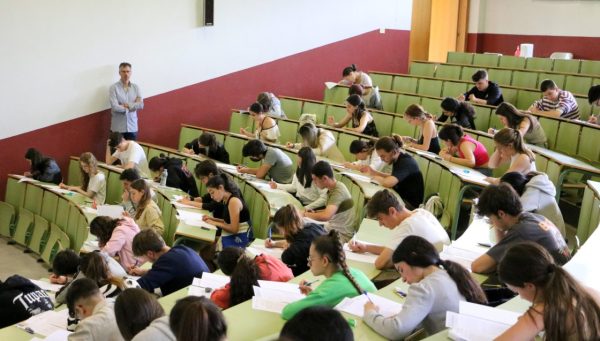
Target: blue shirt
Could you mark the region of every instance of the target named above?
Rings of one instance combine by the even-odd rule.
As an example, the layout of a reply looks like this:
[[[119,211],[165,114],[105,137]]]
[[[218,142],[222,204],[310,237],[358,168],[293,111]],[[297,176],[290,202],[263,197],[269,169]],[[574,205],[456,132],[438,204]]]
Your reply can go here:
[[[139,86],[130,82],[129,87],[125,89],[122,82],[118,81],[109,88],[109,97],[111,108],[111,131],[116,132],[138,132],[137,115],[137,110],[140,110],[144,108],[143,100]],[[129,107],[129,110],[122,105],[127,103]],[[136,103],[135,100],[139,97],[141,101]]]
[[[138,280],[140,287],[150,292],[154,292],[154,288],[160,288],[163,296],[165,296],[192,284],[194,277],[201,277],[202,272],[210,272],[207,266],[198,253],[186,246],[182,245],[178,245],[173,247],[156,261],[148,272]]]

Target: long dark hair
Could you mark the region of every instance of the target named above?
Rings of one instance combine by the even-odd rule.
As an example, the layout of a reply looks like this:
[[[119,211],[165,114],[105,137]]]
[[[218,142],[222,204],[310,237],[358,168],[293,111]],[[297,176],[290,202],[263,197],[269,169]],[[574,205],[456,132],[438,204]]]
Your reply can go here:
[[[500,182],[507,183],[517,192],[519,196],[523,195],[526,188],[526,184],[534,177],[544,173],[536,172],[531,172],[525,175],[519,172],[507,172],[500,178]]]
[[[150,186],[146,182],[144,179],[138,179],[131,183],[130,187],[138,191],[143,191],[144,193],[137,206],[135,217],[135,219],[140,219],[141,215],[146,207],[150,203],[152,199]]]
[[[165,315],[165,312],[155,296],[140,288],[131,288],[125,290],[117,296],[114,306],[114,311],[117,325],[121,334],[125,340],[131,340],[140,332],[145,329],[156,319]]]
[[[438,137],[445,141],[450,140],[454,146],[458,146],[459,143],[464,134],[462,127],[456,124],[445,124],[438,133]]]
[[[349,146],[349,150],[351,154],[356,154],[362,152],[371,152],[374,148],[376,143],[372,140],[353,140]]]
[[[115,285],[122,290],[125,288],[124,282],[121,278],[113,277],[109,270],[106,260],[101,256],[99,252],[91,252],[83,255],[80,259],[80,270],[86,277],[92,280],[100,287],[109,284]]]
[[[114,229],[124,220],[120,219],[114,219],[108,216],[97,216],[91,221],[90,226],[90,233],[95,236],[96,236],[100,245],[106,245],[111,238]]]
[[[172,331],[178,341],[216,341],[226,339],[227,329],[227,324],[223,315],[219,308],[209,299],[205,297],[192,296],[188,296],[177,301],[170,314],[169,319],[169,323]]]
[[[363,113],[367,111],[366,109],[366,105],[363,100],[359,95],[355,94],[354,95],[350,95],[346,100],[346,102],[353,106],[357,108],[353,111],[352,115],[355,119],[359,119],[362,117]]]
[[[446,97],[441,103],[441,107],[446,111],[451,112],[455,115],[456,119],[459,120],[465,116],[470,120],[474,119],[476,115],[475,109],[473,107],[469,102],[465,101],[461,102],[454,98],[450,97]]]
[[[171,162],[171,161],[176,159],[167,156],[162,153],[158,156],[154,157],[149,161],[148,166],[151,171],[156,172],[160,170],[160,168],[167,168]]]
[[[45,167],[45,165],[49,162],[49,158],[46,157],[42,154],[37,149],[33,148],[29,148],[26,152],[24,158],[31,161],[31,171],[40,170]]]
[[[79,162],[88,165],[90,169],[90,173],[86,173],[80,165],[80,170],[82,178],[82,187],[81,185],[82,190],[87,191],[89,185],[90,177],[98,173],[98,164],[97,160],[93,154],[89,152],[85,152],[80,155]]]
[[[501,281],[515,287],[524,287],[525,283],[532,283],[537,291],[533,300],[544,304],[543,318],[546,340],[568,340],[575,331],[578,335],[578,340],[600,340],[600,306],[581,284],[576,281],[567,271],[555,264],[552,256],[541,246],[532,242],[524,242],[515,245],[508,249],[498,266],[498,274]],[[532,310],[541,314],[532,307],[527,312],[532,319]]]
[[[530,131],[537,127],[539,124],[538,120],[532,115],[530,113],[518,110],[515,106],[507,102],[503,102],[496,108],[495,114],[502,116],[506,118],[508,122],[508,127],[514,129],[518,129],[520,124],[525,118],[529,119],[530,123],[529,131]]]
[[[483,304],[488,303],[485,294],[479,284],[475,281],[467,270],[459,264],[452,261],[440,259],[438,252],[433,245],[422,237],[412,235],[405,238],[399,245],[394,252],[392,258],[394,263],[404,262],[411,266],[425,268],[433,265],[441,267],[445,270],[455,283],[460,294],[463,295],[468,302]]]
[[[291,243],[295,240],[295,236],[301,231],[304,226],[304,223],[302,217],[299,213],[297,208],[291,204],[289,204],[282,207],[277,211],[273,217],[273,222],[277,228],[283,229],[285,231],[284,235],[286,240]]]
[[[225,247],[219,254],[217,262],[223,273],[230,276],[230,306],[233,306],[252,298],[254,294],[253,290],[253,286],[259,286],[258,281],[260,278],[260,269],[253,259],[246,256],[243,249],[236,247]]]
[[[301,163],[297,166],[296,175],[299,181],[305,188],[309,188],[312,183],[312,177],[311,172],[313,167],[316,162],[316,157],[314,153],[310,147],[303,147],[298,151],[298,155],[301,159]]]
[[[494,135],[494,141],[502,145],[507,146],[512,146],[518,154],[525,154],[529,157],[532,162],[535,160],[535,156],[531,150],[526,146],[522,136],[518,130],[510,128],[503,128]]]
[[[243,203],[243,198],[240,190],[236,183],[231,179],[230,179],[228,175],[224,173],[219,174],[214,176],[209,179],[206,185],[207,188],[211,188],[218,189],[219,186],[223,186],[223,189],[227,192],[231,193],[231,195],[239,198]]]
[[[313,244],[316,251],[323,257],[328,257],[329,261],[339,267],[360,295],[364,291],[350,272],[346,262],[346,258],[342,243],[340,242],[339,234],[336,230],[332,230],[326,235],[315,238],[312,244]]]
[[[219,144],[214,134],[207,132],[203,132],[200,136],[198,142],[203,146],[205,146],[212,150],[218,149],[219,145]]]

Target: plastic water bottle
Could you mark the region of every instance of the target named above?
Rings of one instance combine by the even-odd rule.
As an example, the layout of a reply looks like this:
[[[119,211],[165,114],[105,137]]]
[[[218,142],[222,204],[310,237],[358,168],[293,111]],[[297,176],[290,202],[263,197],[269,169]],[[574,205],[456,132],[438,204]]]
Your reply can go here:
[[[165,169],[164,169],[160,177],[160,185],[162,186],[166,186],[167,179],[168,173],[169,172]]]

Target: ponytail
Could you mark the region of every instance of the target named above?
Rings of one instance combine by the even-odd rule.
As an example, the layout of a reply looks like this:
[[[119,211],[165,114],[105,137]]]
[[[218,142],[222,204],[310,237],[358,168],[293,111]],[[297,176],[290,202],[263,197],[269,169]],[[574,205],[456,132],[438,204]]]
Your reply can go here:
[[[402,136],[395,134],[390,135],[392,136],[387,136],[379,138],[375,144],[375,150],[383,150],[388,153],[396,151],[400,151],[403,146]]]
[[[535,156],[531,150],[526,146],[521,134],[518,130],[510,128],[503,128],[494,135],[494,141],[502,145],[507,146],[512,146],[518,154],[526,154],[529,158],[531,162],[535,162]]]
[[[217,263],[224,274],[230,276],[230,306],[234,306],[253,297],[253,286],[258,286],[258,279],[260,279],[260,270],[254,261],[246,256],[243,249],[235,247],[226,247],[218,254]]]
[[[316,238],[313,242],[316,251],[324,257],[328,257],[331,262],[339,267],[343,273],[355,288],[359,294],[363,294],[363,290],[350,272],[346,262],[346,258],[342,243],[340,242],[339,233],[335,230],[331,230],[327,235]]]
[[[359,119],[361,118],[363,113],[366,112],[366,106],[361,96],[354,94],[355,95],[350,95],[346,100],[347,103],[355,107],[357,107],[356,108],[352,114],[353,118]]]
[[[439,254],[433,245],[422,237],[412,235],[407,237],[401,242],[392,255],[392,262],[397,263],[404,262],[411,266],[426,268],[433,265],[441,267],[445,270],[455,283],[460,294],[464,296],[467,301],[472,303],[485,304],[487,301],[485,294],[479,285],[471,276],[469,272],[460,265],[454,262],[440,259]]]
[[[579,340],[600,340],[600,306],[581,284],[576,281],[569,273],[555,263],[553,258],[546,249],[533,242],[523,242],[510,247],[498,265],[498,274],[501,281],[514,287],[524,287],[525,283],[532,283],[536,288],[536,296],[533,300],[544,304],[543,318],[545,331],[545,340],[565,340],[570,338],[574,333],[578,334]],[[532,317],[532,307],[527,313]]]
[[[159,154],[161,155],[154,157],[149,161],[148,166],[151,171],[156,172],[160,170],[160,168],[165,168],[169,160],[169,158],[162,153]]]
[[[407,107],[404,114],[412,118],[424,120],[428,120],[433,118],[433,116],[427,112],[425,110],[421,105],[416,104],[412,104]]]
[[[206,185],[207,188],[213,188],[217,189],[219,186],[223,186],[223,189],[243,201],[243,199],[239,188],[232,179],[230,179],[228,175],[222,172],[219,174],[214,176],[209,179]]]
[[[345,77],[349,75],[353,72],[356,72],[357,70],[357,69],[354,63],[349,66],[344,68],[342,74],[343,77]]]

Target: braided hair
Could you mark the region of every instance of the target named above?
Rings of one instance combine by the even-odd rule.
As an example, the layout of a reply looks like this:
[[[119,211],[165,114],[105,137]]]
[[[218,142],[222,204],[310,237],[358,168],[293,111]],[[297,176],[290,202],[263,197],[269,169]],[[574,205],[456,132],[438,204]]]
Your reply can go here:
[[[331,230],[328,234],[317,238],[313,242],[314,248],[322,257],[328,257],[330,262],[338,266],[354,287],[360,295],[364,291],[350,272],[346,262],[346,258],[342,242],[340,241],[339,234],[336,230]]]

